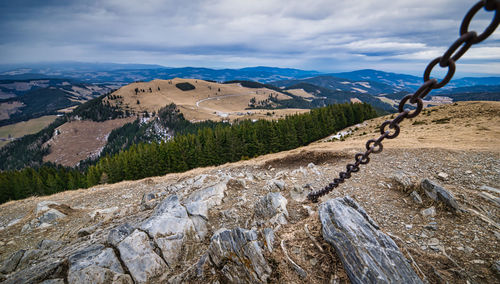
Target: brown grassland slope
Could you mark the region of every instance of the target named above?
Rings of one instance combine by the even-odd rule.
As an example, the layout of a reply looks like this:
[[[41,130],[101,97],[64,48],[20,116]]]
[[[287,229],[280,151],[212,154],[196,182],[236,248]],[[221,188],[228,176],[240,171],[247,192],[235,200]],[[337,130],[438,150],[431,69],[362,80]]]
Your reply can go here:
[[[155,80],[148,82],[139,82],[130,84],[121,88],[112,94],[120,98],[117,99],[107,99],[111,105],[119,106],[124,109],[127,109],[134,113],[141,113],[145,111],[150,113],[156,112],[162,107],[171,103],[175,103],[184,115],[186,119],[193,121],[212,120],[218,120],[244,118],[256,119],[265,118],[268,112],[274,112],[273,118],[279,118],[284,115],[308,111],[299,109],[297,110],[289,109],[268,111],[270,110],[246,110],[251,99],[254,98],[258,101],[267,99],[270,95],[277,96],[278,100],[288,99],[291,97],[266,88],[252,88],[242,87],[239,83],[229,84],[222,84],[194,79],[184,79],[176,78],[171,80]],[[194,90],[184,91],[176,87],[176,84],[186,82],[196,86]],[[136,93],[136,88],[140,91]]]
[[[498,283],[498,276],[491,266],[500,259],[500,217],[498,204],[484,198],[480,188],[484,185],[498,188],[500,181],[500,102],[461,102],[427,109],[415,119],[403,121],[399,138],[384,141],[384,152],[371,156],[371,162],[319,202],[348,195],[355,199],[379,225],[384,232],[391,235],[406,257],[415,260],[412,264],[418,275],[432,283]],[[205,174],[212,178],[225,174],[246,180],[245,186],[228,185],[222,204],[211,209],[212,226],[209,230],[209,237],[221,224],[229,228],[246,225],[244,220],[252,217],[253,203],[235,206],[236,201],[244,197],[253,200],[267,193],[266,184],[273,179],[282,179],[286,186],[281,192],[288,200],[289,223],[280,227],[275,233],[275,250],[265,255],[273,270],[270,281],[274,283],[318,283],[349,282],[337,254],[322,237],[316,204],[291,198],[297,188],[310,187],[318,189],[324,186],[351,162],[355,153],[363,150],[366,139],[378,137],[378,125],[391,116],[386,116],[367,121],[356,127],[350,127],[354,132],[343,141],[326,142],[322,140],[294,150],[267,155],[244,161],[213,167],[195,169],[187,172],[71,191],[43,197],[33,197],[23,200],[9,202],[0,206],[0,224],[5,227],[0,231],[0,259],[21,248],[34,248],[41,239],[61,240],[71,244],[81,241],[77,234],[79,229],[97,224],[101,228],[113,227],[133,218],[145,218],[151,212],[140,208],[141,199],[144,193],[174,192],[185,197],[187,189],[171,190],[178,184],[191,178]],[[423,204],[416,203],[409,194],[413,190],[419,191],[418,182],[425,177],[434,180],[451,192],[466,212],[453,213],[424,197]],[[21,233],[21,228],[33,218],[36,204],[44,200],[56,201],[72,208],[58,224],[28,233]],[[309,274],[306,279],[300,278],[287,262],[278,244],[285,241],[291,258]],[[392,177],[399,172],[405,174],[412,182],[411,189],[402,189]],[[304,228],[306,223],[323,250],[319,250],[306,234]],[[436,216],[424,217],[420,211],[435,205]],[[225,222],[222,212],[231,212],[235,217]],[[187,264],[173,269],[172,273],[180,273]],[[191,103],[201,98],[189,98]],[[208,240],[199,245],[207,247]],[[101,209],[101,214],[91,214]],[[97,238],[99,230],[93,236]]]
[[[49,154],[44,157],[44,162],[51,162],[65,166],[75,166],[78,162],[92,156],[96,157],[100,151],[106,144],[108,136],[112,130],[120,127],[129,122],[131,122],[136,118],[132,117],[131,118],[115,119],[102,122],[86,121],[72,121],[64,124],[57,128],[59,134],[55,135],[43,145],[46,146],[50,145],[51,150]]]
[[[21,122],[0,127],[0,148],[6,144],[10,141],[9,134],[11,138],[19,138],[25,135],[32,134],[36,133],[44,128],[53,122],[58,116],[53,115],[45,116]]]

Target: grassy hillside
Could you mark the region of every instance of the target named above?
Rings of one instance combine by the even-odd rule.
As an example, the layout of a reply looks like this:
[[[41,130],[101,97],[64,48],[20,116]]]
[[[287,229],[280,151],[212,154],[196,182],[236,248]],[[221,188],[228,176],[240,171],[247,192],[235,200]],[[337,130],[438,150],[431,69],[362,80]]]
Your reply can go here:
[[[45,116],[38,118],[5,126],[0,127],[0,148],[8,143],[10,138],[19,138],[29,134],[33,134],[38,132],[52,123],[57,117],[53,115],[51,116]]]

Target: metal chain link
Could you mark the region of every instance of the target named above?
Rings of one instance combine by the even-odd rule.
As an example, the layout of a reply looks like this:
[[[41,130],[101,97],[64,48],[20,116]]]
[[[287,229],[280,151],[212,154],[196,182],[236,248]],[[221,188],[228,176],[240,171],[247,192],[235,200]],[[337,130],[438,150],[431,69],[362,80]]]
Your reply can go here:
[[[351,177],[351,174],[360,171],[359,165],[369,164],[370,158],[370,154],[375,154],[380,153],[383,149],[382,141],[385,139],[394,139],[399,135],[400,129],[399,125],[404,119],[416,117],[420,113],[423,108],[423,103],[422,99],[432,90],[441,88],[449,82],[455,73],[455,64],[466,52],[471,46],[480,42],[489,37],[496,29],[500,22],[500,0],[482,0],[477,3],[468,11],[463,20],[460,29],[460,36],[448,49],[442,56],[436,58],[429,63],[424,72],[423,79],[424,83],[414,94],[406,96],[401,100],[398,109],[399,113],[397,117],[392,120],[385,121],[380,127],[381,136],[377,139],[372,139],[368,140],[365,146],[367,151],[355,155],[355,162],[347,164],[346,171],[340,172],[338,178],[334,178],[332,182],[320,190],[309,193],[308,199],[313,202],[318,202],[318,198],[327,194],[346,180]],[[484,7],[486,11],[495,11],[495,15],[488,27],[479,35],[474,31],[468,31],[471,20],[479,10]],[[448,68],[446,76],[439,82],[435,79],[431,79],[430,76],[433,69],[438,63],[441,68]],[[404,108],[405,104],[409,102],[411,104],[416,104],[416,109],[412,111]],[[392,133],[386,129],[387,127],[395,132]],[[457,51],[460,46],[461,48]]]

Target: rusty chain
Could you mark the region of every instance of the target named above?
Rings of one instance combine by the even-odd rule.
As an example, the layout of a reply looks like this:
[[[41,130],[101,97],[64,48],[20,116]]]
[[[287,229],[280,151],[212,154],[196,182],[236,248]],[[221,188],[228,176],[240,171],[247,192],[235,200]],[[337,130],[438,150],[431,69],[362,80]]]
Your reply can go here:
[[[400,129],[399,125],[404,119],[416,117],[421,111],[423,107],[423,103],[422,99],[432,90],[442,88],[450,81],[454,74],[456,66],[455,64],[467,51],[471,46],[480,42],[489,37],[496,29],[500,22],[500,0],[482,0],[477,3],[468,11],[463,20],[460,29],[460,36],[448,49],[442,56],[436,58],[429,63],[424,72],[423,79],[424,82],[418,90],[411,95],[405,96],[400,102],[398,109],[399,113],[397,117],[392,120],[388,120],[381,124],[380,129],[381,136],[377,139],[372,139],[368,140],[365,146],[367,151],[355,154],[355,162],[347,164],[346,171],[340,172],[338,177],[322,189],[308,194],[308,199],[313,202],[318,202],[318,198],[327,194],[346,180],[350,178],[352,173],[358,172],[360,170],[359,166],[369,163],[370,159],[370,154],[375,154],[380,153],[383,149],[382,141],[385,139],[394,139],[399,135]],[[479,35],[474,31],[469,31],[469,26],[472,19],[479,10],[484,7],[486,11],[495,11],[495,15],[488,27]],[[430,75],[433,69],[438,63],[441,68],[447,67],[448,70],[446,76],[439,82],[435,79],[431,79]],[[411,111],[403,107],[408,103],[417,105],[415,110]],[[393,134],[385,128],[393,129]]]

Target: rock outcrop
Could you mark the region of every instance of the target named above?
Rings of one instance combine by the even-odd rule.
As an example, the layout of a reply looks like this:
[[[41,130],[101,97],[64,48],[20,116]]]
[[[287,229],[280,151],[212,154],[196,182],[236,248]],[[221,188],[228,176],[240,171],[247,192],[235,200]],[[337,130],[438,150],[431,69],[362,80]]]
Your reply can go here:
[[[257,232],[252,230],[248,230],[237,228],[230,230],[222,228],[215,233],[212,237],[208,251],[208,254],[213,264],[224,277],[224,280],[230,283],[265,283],[271,273],[271,269],[263,255],[262,250],[257,239]]]
[[[320,205],[319,210],[320,219],[322,224],[322,230],[324,239],[334,247],[343,264],[346,271],[352,283],[423,283],[413,270],[393,240],[381,231],[378,226],[356,202],[351,198],[347,196],[343,198],[332,199]]]
[[[271,192],[266,195],[258,200],[254,207],[255,216],[256,216],[258,223],[262,224],[268,222],[272,224],[286,224],[287,222],[288,212],[286,208],[287,204],[287,199],[282,196],[280,192]]]
[[[459,204],[451,193],[438,184],[428,179],[423,179],[421,182],[421,187],[424,191],[426,195],[430,198],[435,201],[441,202],[449,209],[453,211],[461,211]]]

